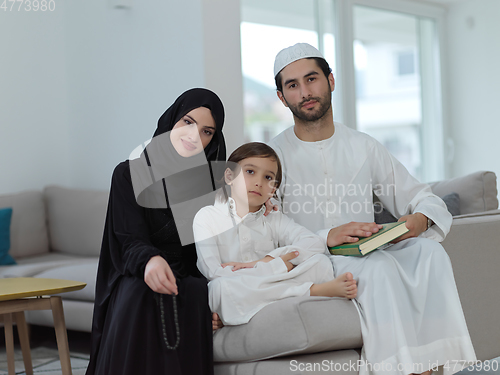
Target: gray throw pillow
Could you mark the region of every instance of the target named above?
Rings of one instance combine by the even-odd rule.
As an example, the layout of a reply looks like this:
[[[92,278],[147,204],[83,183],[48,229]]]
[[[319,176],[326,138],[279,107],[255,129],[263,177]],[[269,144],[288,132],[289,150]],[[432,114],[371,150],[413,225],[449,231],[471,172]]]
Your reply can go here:
[[[461,214],[460,211],[460,198],[458,193],[454,192],[449,194],[448,194],[441,198],[445,203],[449,212],[450,212],[452,216],[456,216]]]
[[[493,172],[483,171],[479,171],[465,176],[434,182],[429,184],[434,194],[442,197],[452,192],[456,192],[460,197],[460,215],[476,213],[497,209],[498,207],[496,174]]]
[[[460,198],[457,193],[453,192],[442,197],[441,198],[445,203],[449,212],[454,216],[460,215]],[[374,204],[375,212],[375,222],[378,224],[383,224],[387,223],[396,222],[397,220],[391,213],[384,208],[380,211],[382,205],[379,201]]]
[[[384,208],[382,208],[382,203],[377,201],[374,205],[374,209],[375,213],[374,214],[375,222],[378,224],[384,224],[394,222],[398,221],[397,220],[389,211]]]

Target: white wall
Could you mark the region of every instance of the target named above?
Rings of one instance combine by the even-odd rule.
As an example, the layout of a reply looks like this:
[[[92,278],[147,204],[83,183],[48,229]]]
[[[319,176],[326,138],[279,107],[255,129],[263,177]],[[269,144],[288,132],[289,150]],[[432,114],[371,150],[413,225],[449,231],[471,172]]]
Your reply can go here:
[[[56,12],[0,11],[0,32],[2,37],[0,62],[0,193],[39,188],[52,183],[68,186],[108,189],[111,172],[116,163],[127,158],[134,147],[152,135],[158,118],[179,93],[191,87],[199,86],[213,88],[224,101],[227,118],[225,131],[229,152],[241,143],[243,124],[239,42],[239,5],[233,0],[188,0],[172,3],[159,0],[132,1],[132,9],[115,9],[110,6],[110,0],[56,1]],[[448,9],[446,55],[448,134],[455,141],[455,153],[450,176],[458,176],[481,169],[493,170],[500,176],[500,161],[497,143],[500,138],[499,112],[500,62],[500,49],[498,45],[500,4],[498,0],[470,1],[451,5]]]
[[[447,66],[448,93],[449,133],[455,142],[455,154],[452,164],[452,176],[459,176],[479,170],[491,170],[500,176],[500,52],[500,25],[497,20],[500,13],[500,1],[495,0],[468,1],[450,6],[447,21]]]
[[[230,153],[244,142],[243,86],[241,68],[240,35],[240,2],[233,0],[203,0],[203,18],[204,24],[203,41],[205,68],[205,84],[219,95],[225,106],[226,118],[224,128],[228,158]]]
[[[40,13],[17,11],[18,4],[10,11],[0,10],[0,36],[2,34],[0,56],[0,192],[8,192],[20,189],[34,189],[49,183],[69,184],[70,161],[68,139],[69,129],[67,122],[68,114],[66,56],[64,52],[64,13],[61,8],[54,12]]]
[[[131,10],[111,8],[105,0],[86,0],[85,2],[73,1],[67,3],[67,53],[69,70],[72,161],[72,185],[88,188],[108,188],[112,170],[117,163],[128,158],[130,152],[142,142],[150,138],[155,130],[158,118],[180,93],[192,87],[204,85],[203,73],[201,8],[199,0],[189,0],[176,3],[175,7],[169,6],[170,2],[151,0],[133,1]]]
[[[222,66],[229,61],[224,53],[239,56],[239,35],[233,31],[239,29],[239,5],[230,0],[186,0],[179,2],[156,0],[126,1],[132,4],[131,9],[117,9],[110,5],[121,0],[68,0],[64,2],[56,1],[56,12],[0,12],[0,34],[4,35],[0,60],[0,132],[0,193],[39,188],[52,183],[73,187],[108,189],[113,166],[127,158],[134,148],[152,136],[158,119],[179,94],[192,87],[209,87],[220,95],[226,107],[226,136],[229,151],[241,143],[243,125],[240,62],[231,60],[229,68]],[[228,6],[233,15],[229,23],[224,20]],[[234,29],[228,33],[227,24]]]

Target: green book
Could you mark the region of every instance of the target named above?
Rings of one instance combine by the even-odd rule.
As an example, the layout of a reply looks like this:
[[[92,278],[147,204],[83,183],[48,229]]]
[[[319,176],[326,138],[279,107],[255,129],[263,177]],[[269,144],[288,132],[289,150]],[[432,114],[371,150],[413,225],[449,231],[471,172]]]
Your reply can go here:
[[[333,247],[329,247],[329,250],[332,255],[363,256],[373,251],[399,237],[409,231],[405,225],[406,221],[403,222],[399,222],[384,224],[382,229],[368,237],[359,240],[353,243],[347,243]]]

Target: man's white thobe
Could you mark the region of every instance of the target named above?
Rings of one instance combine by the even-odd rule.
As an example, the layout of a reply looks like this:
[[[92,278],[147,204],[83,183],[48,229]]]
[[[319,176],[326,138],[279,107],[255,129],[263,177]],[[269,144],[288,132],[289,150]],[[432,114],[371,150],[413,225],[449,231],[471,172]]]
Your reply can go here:
[[[472,361],[476,359],[461,307],[449,258],[441,245],[437,241],[442,241],[450,229],[452,218],[442,200],[433,194],[429,186],[419,182],[376,140],[365,134],[336,123],[334,135],[328,139],[316,142],[305,142],[296,137],[293,127],[287,129],[270,142],[280,157],[284,174],[279,196],[284,213],[309,229],[316,232],[326,241],[330,228],[350,222],[374,222],[374,194],[386,209],[398,218],[405,215],[420,212],[432,220],[435,224],[418,238],[404,240],[384,250],[378,250],[364,257],[330,256],[336,274],[351,271],[358,282],[358,295],[355,302],[360,314],[363,339],[362,359],[367,366],[360,366],[360,374],[402,374],[419,373],[454,360]],[[450,366],[444,373],[458,372],[462,367]]]

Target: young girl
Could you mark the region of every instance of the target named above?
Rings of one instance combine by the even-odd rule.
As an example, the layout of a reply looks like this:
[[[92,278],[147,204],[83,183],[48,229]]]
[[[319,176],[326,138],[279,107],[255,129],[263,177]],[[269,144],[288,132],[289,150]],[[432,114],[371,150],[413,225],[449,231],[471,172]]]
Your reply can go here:
[[[273,196],[281,181],[281,165],[278,157],[272,148],[262,143],[248,143],[235,150],[228,159],[224,176],[226,186],[221,189],[214,205],[200,209],[194,220],[194,235],[198,257],[197,264],[199,269],[209,280],[209,302],[212,312],[218,313],[224,325],[235,325],[247,323],[259,310],[271,303],[284,298],[304,295],[355,298],[357,291],[356,283],[351,273],[347,272],[334,279],[332,263],[325,254],[325,245],[322,239],[279,212],[272,211],[268,216],[264,216],[266,201]],[[231,197],[227,198],[227,186],[229,186]]]

